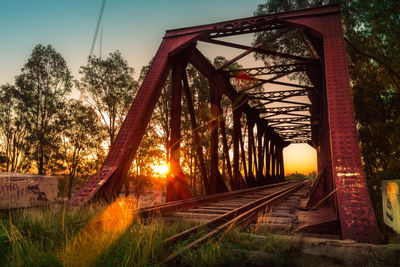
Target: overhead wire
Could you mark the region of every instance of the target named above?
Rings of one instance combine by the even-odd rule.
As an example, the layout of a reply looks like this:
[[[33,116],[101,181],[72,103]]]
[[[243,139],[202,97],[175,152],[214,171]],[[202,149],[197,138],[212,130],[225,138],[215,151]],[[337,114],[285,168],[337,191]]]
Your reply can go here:
[[[106,0],[103,0],[102,3],[98,19],[94,36],[91,47],[90,54],[89,53],[90,57],[93,53],[94,48],[96,41],[98,33],[102,18],[104,11]]]

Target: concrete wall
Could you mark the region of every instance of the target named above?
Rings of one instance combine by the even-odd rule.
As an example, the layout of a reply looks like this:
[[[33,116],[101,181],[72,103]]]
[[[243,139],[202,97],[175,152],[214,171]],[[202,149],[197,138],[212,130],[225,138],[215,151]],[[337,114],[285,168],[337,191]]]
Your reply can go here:
[[[0,172],[0,209],[17,208],[21,208],[37,206],[55,202],[58,191],[58,178],[50,176],[35,175],[31,174],[10,173]]]
[[[383,180],[382,183],[382,192],[383,216],[385,224],[389,226],[396,232],[400,234],[400,180]]]

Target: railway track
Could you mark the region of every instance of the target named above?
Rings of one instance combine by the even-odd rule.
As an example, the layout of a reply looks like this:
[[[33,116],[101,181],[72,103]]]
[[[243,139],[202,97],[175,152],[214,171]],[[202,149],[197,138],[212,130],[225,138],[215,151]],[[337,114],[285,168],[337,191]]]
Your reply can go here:
[[[186,239],[190,237],[192,239],[195,235],[195,240],[191,242],[178,251],[170,255],[163,260],[163,263],[168,263],[178,258],[183,251],[201,246],[203,244],[216,238],[229,227],[251,223],[257,219],[261,213],[275,205],[292,194],[307,183],[305,180],[301,182],[286,182],[252,188],[207,196],[186,200],[170,202],[138,210],[142,217],[158,214],[163,216],[168,220],[188,220],[198,222],[199,224],[182,232],[170,237],[162,242],[166,245],[173,244]]]
[[[239,190],[224,193],[216,194],[205,196],[197,197],[189,199],[169,202],[147,207],[134,210],[134,212],[138,213],[141,217],[147,217],[155,215],[168,216],[175,213],[199,207],[202,205],[206,205],[211,203],[215,203],[223,200],[232,199],[236,197],[240,197],[246,194],[250,194],[264,190],[274,191],[276,187],[284,186],[292,182],[282,182],[273,184],[262,186]]]

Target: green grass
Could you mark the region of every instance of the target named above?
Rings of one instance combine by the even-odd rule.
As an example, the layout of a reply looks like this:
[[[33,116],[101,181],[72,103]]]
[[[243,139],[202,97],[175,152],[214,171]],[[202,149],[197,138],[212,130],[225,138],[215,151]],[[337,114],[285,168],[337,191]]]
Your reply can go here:
[[[113,219],[105,222],[102,217],[110,206],[103,203],[87,205],[84,209],[68,210],[62,207],[49,207],[41,209],[32,209],[12,211],[8,214],[3,214],[0,218],[0,266],[159,266],[161,261],[170,254],[181,249],[189,240],[176,245],[166,244],[162,242],[166,238],[193,226],[195,224],[186,222],[172,223],[167,223],[162,219],[153,218],[145,222],[134,216],[127,227],[119,230],[122,218],[115,214],[119,210],[113,210]],[[245,256],[232,252],[232,249],[260,250],[276,254],[276,265],[286,264],[285,255],[286,251],[291,249],[290,245],[273,238],[266,241],[254,241],[248,233],[242,233],[236,229],[232,229],[223,234],[221,238],[207,244],[197,250],[185,251],[176,263],[185,266],[222,266],[232,264],[236,266],[245,266],[249,259]],[[107,227],[115,227],[105,234]]]
[[[107,213],[113,205],[108,205],[101,203],[88,205],[84,209],[72,210],[67,210],[62,207],[51,207],[40,209],[35,209],[12,211],[8,214],[1,214],[0,221],[0,266],[162,266],[161,261],[173,252],[179,251],[194,238],[185,241],[175,245],[162,243],[164,239],[195,225],[187,222],[167,223],[161,218],[153,218],[146,221],[134,216],[126,222],[127,214],[131,214],[130,210],[124,210],[122,205],[115,201],[114,209]],[[248,227],[246,232],[233,228],[225,232],[217,239],[204,245],[198,249],[184,251],[176,262],[167,265],[192,266],[263,266],[264,262],[252,254],[242,253],[243,250],[264,252],[271,256],[267,263],[272,266],[308,266],[300,262],[310,263],[313,267],[315,262],[301,254],[294,240],[280,237],[271,234],[267,228],[256,228]],[[396,254],[398,250],[388,251],[384,258],[394,259],[388,262],[396,262]],[[370,266],[379,265],[383,260],[369,262]],[[266,238],[254,238],[253,234],[266,236]]]
[[[199,249],[186,251],[182,255],[180,263],[185,266],[249,266],[258,265],[263,266],[263,263],[258,261],[258,259],[249,257],[249,256],[237,252],[241,250],[266,252],[266,253],[274,255],[269,264],[273,266],[290,266],[292,262],[290,255],[296,248],[294,241],[277,237],[268,232],[262,232],[268,237],[265,239],[254,239],[253,235],[255,231],[243,232],[240,229],[234,228],[226,232],[218,239],[203,246]]]
[[[63,208],[33,209],[13,212],[8,216],[2,216],[0,223],[0,266],[92,266],[143,266],[156,265],[172,251],[172,247],[164,246],[161,241],[170,236],[192,226],[192,223],[183,222],[171,224],[167,224],[161,219],[155,219],[145,223],[140,218],[135,218],[125,230],[119,235],[114,235],[115,231],[110,231],[112,238],[104,237],[103,233],[94,228],[89,235],[99,237],[91,240],[90,237],[84,245],[79,244],[86,241],[81,234],[87,230],[88,225],[92,224],[97,215],[105,210],[106,204],[94,204],[79,210],[68,210],[64,212]],[[100,251],[100,254],[93,258],[93,251]],[[73,259],[77,254],[80,259]],[[86,259],[90,259],[89,263]]]

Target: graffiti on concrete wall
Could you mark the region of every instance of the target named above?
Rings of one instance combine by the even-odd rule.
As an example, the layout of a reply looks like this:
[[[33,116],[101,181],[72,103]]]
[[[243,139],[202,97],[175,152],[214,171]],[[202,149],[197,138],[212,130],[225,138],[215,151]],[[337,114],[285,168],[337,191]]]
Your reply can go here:
[[[383,216],[385,224],[389,226],[396,232],[400,234],[400,180],[387,180],[382,182],[382,192]]]
[[[11,208],[17,208],[37,206],[47,204],[54,201],[57,195],[58,186],[58,182],[57,178],[51,177],[29,176],[26,175],[17,177],[16,175],[5,175],[4,173],[0,173],[0,209]]]

